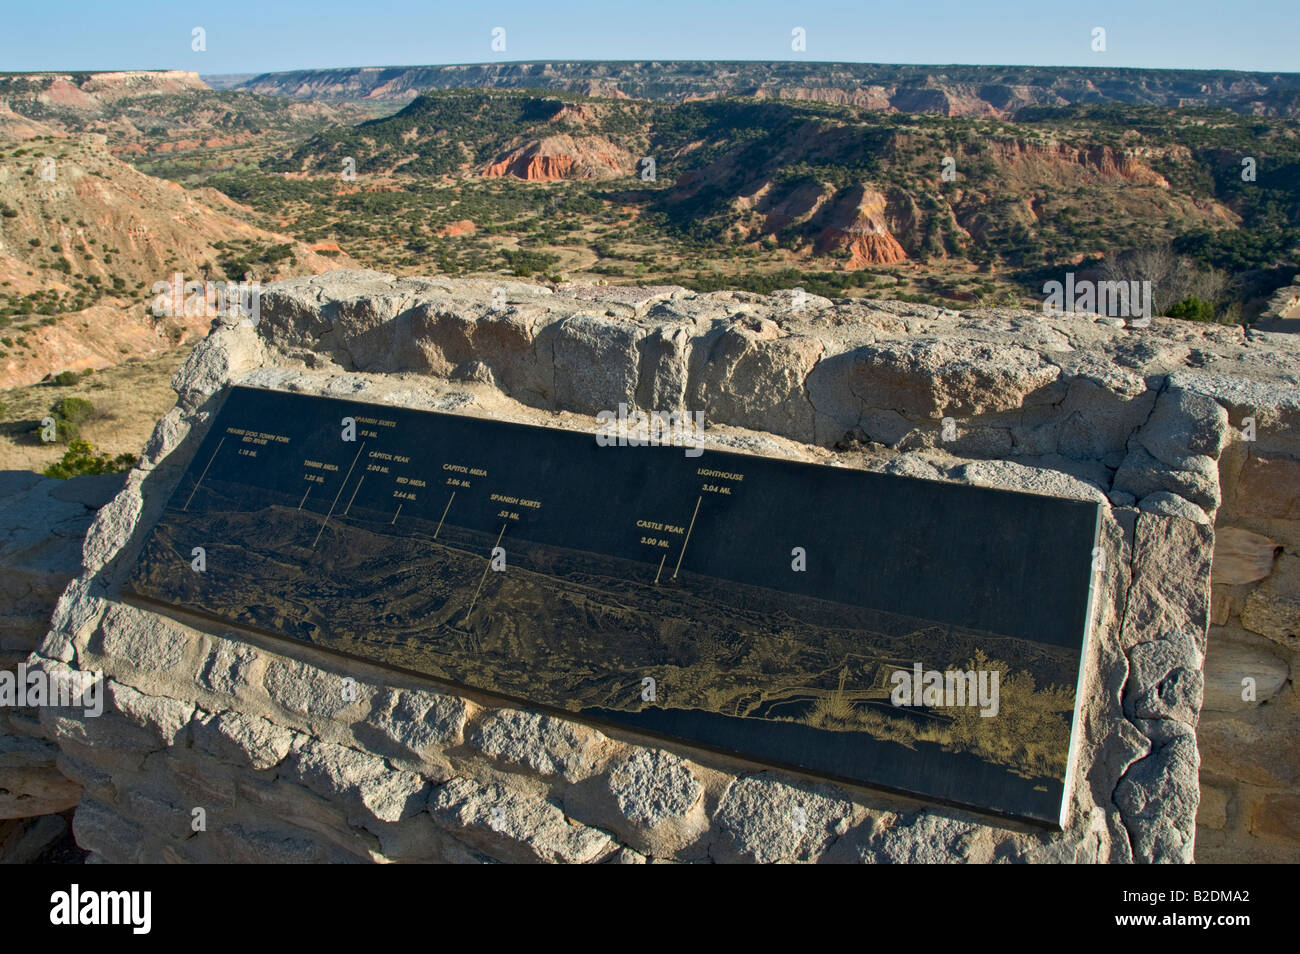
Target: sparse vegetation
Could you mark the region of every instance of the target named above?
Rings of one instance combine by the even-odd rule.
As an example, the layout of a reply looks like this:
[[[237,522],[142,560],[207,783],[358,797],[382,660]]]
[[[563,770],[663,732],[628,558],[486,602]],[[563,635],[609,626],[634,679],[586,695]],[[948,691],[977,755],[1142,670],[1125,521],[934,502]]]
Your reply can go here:
[[[816,295],[883,297],[947,307],[1037,305],[1047,272],[1117,273],[1144,249],[1165,249],[1175,264],[1154,284],[1156,312],[1191,320],[1247,323],[1300,269],[1300,142],[1289,119],[1206,106],[1167,108],[1123,72],[1091,70],[1138,103],[1086,103],[1024,108],[1007,118],[883,112],[857,105],[746,96],[742,75],[786,83],[805,66],[749,64],[715,77],[700,66],[667,65],[653,78],[631,68],[627,99],[594,98],[564,89],[435,88],[452,74],[430,70],[428,91],[409,103],[310,104],[241,91],[193,90],[120,97],[99,104],[100,116],[40,94],[49,78],[0,74],[0,88],[16,113],[75,132],[114,122],[107,149],[147,173],[193,187],[212,186],[253,212],[201,195],[198,200],[273,232],[318,245],[316,253],[399,274],[498,274],[540,280],[676,283],[702,292],[730,288],[762,293],[797,287]],[[264,280],[300,268],[292,243],[225,236],[198,251],[166,245],[158,263],[140,252],[156,239],[145,216],[128,242],[98,230],[92,209],[61,208],[56,229],[43,222],[26,185],[0,195],[7,247],[25,265],[0,281],[0,328],[17,328],[3,340],[6,360],[22,366],[50,339],[76,327],[61,318],[116,299],[146,300],[150,284],[177,269],[201,279]],[[540,183],[480,176],[482,169],[517,147],[559,135],[594,143],[624,163],[614,178]],[[103,149],[79,140],[39,137],[2,153],[22,175],[34,175],[47,154],[112,180]],[[870,265],[845,244],[844,234],[886,227],[907,258],[902,264]],[[1200,75],[1205,102],[1236,107],[1241,80],[1175,71],[1141,81],[1162,86]],[[923,81],[924,68],[838,65],[832,85],[857,74]],[[1297,91],[1289,88],[1267,103],[1281,117],[1294,113]],[[1062,69],[1014,68],[1030,85],[1063,75]],[[682,101],[683,83],[713,89],[714,98]],[[639,156],[656,158],[657,177],[641,180]],[[508,82],[568,83],[560,73]],[[166,326],[163,337],[179,344],[190,329]],[[942,157],[953,157],[956,176],[939,178]],[[1242,178],[1241,156],[1258,165],[1258,177]],[[356,179],[341,176],[347,157],[357,160]],[[870,222],[853,222],[870,205]]]
[[[125,453],[113,457],[105,453],[96,452],[93,446],[85,441],[73,440],[68,449],[59,462],[46,467],[43,472],[45,476],[63,479],[82,476],[124,472],[131,469],[136,459],[134,455]]]
[[[1193,296],[1178,302],[1171,306],[1167,312],[1167,316],[1198,322],[1209,322],[1215,319],[1215,307],[1213,303]]]
[[[56,418],[75,424],[81,424],[91,419],[95,414],[95,408],[92,402],[84,398],[72,397],[65,397],[56,402],[51,409]]]

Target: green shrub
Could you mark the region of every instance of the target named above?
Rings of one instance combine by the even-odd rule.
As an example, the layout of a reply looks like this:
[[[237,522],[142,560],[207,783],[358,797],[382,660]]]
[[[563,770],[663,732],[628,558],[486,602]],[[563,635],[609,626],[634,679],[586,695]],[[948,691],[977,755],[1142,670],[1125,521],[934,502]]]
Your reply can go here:
[[[53,405],[52,410],[57,419],[65,420],[71,423],[78,424],[83,423],[93,417],[95,412],[94,405],[88,399],[73,397],[66,397],[59,400]]]
[[[55,433],[54,440],[57,443],[68,444],[75,442],[79,435],[79,427],[77,423],[61,418],[55,417]]]
[[[1175,304],[1168,309],[1168,317],[1178,318],[1200,322],[1210,322],[1214,320],[1215,314],[1215,308],[1214,303],[1191,296]]]
[[[130,469],[135,463],[134,455],[125,453],[112,457],[105,453],[97,453],[91,444],[85,441],[73,440],[60,462],[51,465],[44,470],[44,476],[62,479],[80,476],[123,472]]]

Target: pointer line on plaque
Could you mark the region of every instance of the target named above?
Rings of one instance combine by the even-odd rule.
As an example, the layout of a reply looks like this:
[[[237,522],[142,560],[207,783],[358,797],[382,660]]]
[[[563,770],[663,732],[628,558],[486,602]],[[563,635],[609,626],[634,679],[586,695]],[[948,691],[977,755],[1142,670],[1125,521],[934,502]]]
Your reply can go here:
[[[677,578],[678,574],[685,551],[689,541],[702,499],[702,494],[697,499],[697,503],[685,538],[673,574],[673,579]]]
[[[654,585],[658,585],[663,566],[666,560],[666,553],[661,556],[661,561],[658,568],[654,581]]]
[[[436,540],[439,534],[447,513],[457,492],[453,491],[448,501],[438,525],[433,538]]]
[[[223,436],[208,463],[194,487],[185,505],[182,509],[187,511],[188,507],[207,472],[224,442],[225,437]]]
[[[311,485],[309,484],[297,508],[300,512],[309,494],[311,489]]]
[[[402,508],[402,504],[400,502],[397,510],[393,518],[389,525],[395,524],[397,518],[400,514]]]
[[[366,475],[363,473],[351,497],[343,515],[343,516],[347,516],[350,511],[350,508],[360,488],[364,481]]]
[[[364,450],[367,443],[363,442],[356,455],[339,489],[313,542],[311,549],[315,549],[322,533],[329,520],[345,486],[348,481],[357,461]]]
[[[467,625],[486,578],[487,573],[491,568],[493,556],[491,551],[487,559],[487,563],[475,594],[465,618],[466,624]],[[504,522],[495,544],[492,549],[493,553],[498,546],[506,528]]]

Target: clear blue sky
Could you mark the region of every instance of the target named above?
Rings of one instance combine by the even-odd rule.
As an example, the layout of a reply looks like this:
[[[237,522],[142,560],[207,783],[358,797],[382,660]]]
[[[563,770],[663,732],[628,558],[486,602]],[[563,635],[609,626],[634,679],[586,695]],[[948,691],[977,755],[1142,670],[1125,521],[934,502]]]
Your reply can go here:
[[[207,74],[259,72],[299,68],[555,59],[797,59],[900,63],[978,63],[1300,71],[1300,0],[1099,0],[1090,3],[1022,0],[887,0],[771,2],[767,0],[528,0],[385,2],[361,0],[232,0],[178,3],[173,0],[6,0],[0,19],[0,70],[95,70],[141,68],[183,68]],[[506,52],[491,51],[491,30],[499,26],[506,29]],[[792,28],[806,29],[807,53],[791,51]],[[1106,53],[1090,49],[1093,27],[1106,28]],[[206,29],[206,52],[192,50],[192,28]]]

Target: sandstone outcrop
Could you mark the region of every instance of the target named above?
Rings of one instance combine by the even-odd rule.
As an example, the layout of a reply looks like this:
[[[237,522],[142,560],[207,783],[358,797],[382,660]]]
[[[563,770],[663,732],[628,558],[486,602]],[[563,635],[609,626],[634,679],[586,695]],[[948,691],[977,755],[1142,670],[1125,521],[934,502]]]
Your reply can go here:
[[[827,224],[818,234],[815,249],[819,255],[843,248],[849,252],[849,258],[844,267],[852,269],[904,261],[908,255],[885,224],[885,197],[880,193],[860,187],[855,187],[842,197],[829,212]]]
[[[547,181],[567,179],[590,179],[611,178],[630,174],[633,170],[633,158],[624,149],[600,137],[574,137],[564,133],[525,144],[513,149],[487,165],[482,171],[482,176],[491,178],[509,176],[530,181]]]
[[[161,320],[150,310],[154,300],[142,308],[135,285],[147,294],[158,280],[169,281],[179,272],[185,281],[217,280],[212,264],[221,260],[224,248],[286,245],[290,254],[277,266],[262,266],[261,280],[292,272],[322,271],[351,263],[347,257],[324,257],[290,238],[249,224],[249,211],[213,189],[189,191],[175,183],[150,177],[110,155],[101,134],[67,138],[58,144],[32,147],[28,156],[0,164],[0,202],[15,214],[5,217],[0,252],[0,281],[9,282],[5,293],[25,294],[38,288],[67,293],[74,289],[69,274],[90,280],[107,291],[96,304],[29,329],[27,350],[8,348],[0,363],[0,388],[32,383],[49,373],[108,367],[132,355],[152,354],[175,346],[178,339],[168,335],[202,334],[211,318],[176,313]],[[46,158],[56,163],[53,182],[35,176]],[[47,252],[55,250],[67,273],[49,263]]]
[[[437,234],[444,237],[452,237],[473,234],[477,231],[477,226],[471,219],[453,221],[440,229]]]
[[[1148,164],[1154,160],[1170,159],[1185,161],[1190,157],[1186,149],[1176,150],[1169,156],[1153,149],[1150,155],[1136,150],[1123,150],[1101,145],[1082,148],[1055,142],[997,141],[991,144],[991,152],[1010,170],[1022,175],[1033,166],[1041,179],[1061,178],[1064,173],[1075,168],[1104,179],[1118,179],[1134,184],[1169,189],[1169,182]]]

